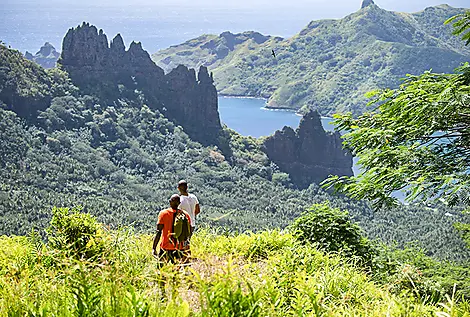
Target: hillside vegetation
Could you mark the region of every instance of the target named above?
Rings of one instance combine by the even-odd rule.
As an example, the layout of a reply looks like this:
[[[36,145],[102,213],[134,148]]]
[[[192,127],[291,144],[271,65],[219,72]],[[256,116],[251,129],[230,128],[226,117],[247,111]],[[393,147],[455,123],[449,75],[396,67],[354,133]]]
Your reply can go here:
[[[192,256],[189,266],[160,265],[150,253],[152,236],[134,234],[130,228],[108,231],[89,215],[66,209],[55,209],[53,219],[48,230],[49,242],[44,244],[34,231],[27,236],[0,236],[0,316],[319,316],[468,316],[470,309],[463,286],[468,282],[468,276],[462,275],[455,286],[451,285],[461,268],[449,266],[440,283],[435,270],[430,276],[426,267],[434,263],[417,251],[410,254],[382,251],[383,258],[375,257],[376,265],[367,267],[341,252],[334,254],[315,244],[307,243],[295,233],[272,231],[231,236],[216,234],[206,230],[198,231],[192,240]]]
[[[146,106],[145,95],[124,90],[111,105],[91,95],[87,95],[71,83],[66,73],[58,69],[44,71],[38,66],[22,57],[20,53],[1,46],[2,60],[9,71],[4,73],[13,94],[38,101],[36,109],[32,106],[28,121],[21,120],[15,112],[0,108],[0,234],[26,234],[33,228],[44,229],[50,218],[49,210],[54,206],[68,206],[83,205],[86,211],[98,217],[100,221],[114,228],[120,225],[131,225],[139,232],[153,231],[159,210],[163,209],[180,178],[190,181],[190,189],[200,198],[202,209],[200,221],[211,227],[220,227],[233,232],[248,230],[258,231],[269,228],[284,228],[311,204],[328,200],[335,206],[348,210],[366,231],[369,236],[402,246],[411,241],[419,241],[429,255],[451,259],[467,259],[470,253],[452,223],[459,221],[468,222],[468,215],[460,215],[460,209],[441,206],[402,206],[392,211],[384,210],[375,213],[364,203],[329,194],[314,184],[303,190],[294,190],[287,174],[281,173],[260,149],[260,140],[242,136],[225,128],[224,133],[232,155],[225,157],[216,146],[206,147],[191,140],[181,127],[169,121],[159,111]],[[42,101],[43,95],[50,99],[50,104]],[[29,73],[40,74],[35,77]]]
[[[313,21],[296,35],[287,39],[265,36],[255,32],[236,34],[225,32],[219,35],[205,35],[155,53],[151,56],[155,62],[167,71],[181,64],[191,67],[206,65],[214,74],[215,83],[219,93],[227,95],[258,96],[269,98],[269,107],[299,109],[305,105],[319,110],[322,115],[330,115],[337,112],[350,111],[357,115],[364,112],[367,100],[364,93],[379,88],[396,88],[407,73],[417,75],[430,69],[438,73],[451,71],[470,58],[470,49],[452,35],[451,27],[442,24],[449,18],[465,11],[445,5],[427,8],[423,11],[411,14],[386,11],[373,3],[342,19]],[[271,50],[275,50],[276,58],[271,55]]]

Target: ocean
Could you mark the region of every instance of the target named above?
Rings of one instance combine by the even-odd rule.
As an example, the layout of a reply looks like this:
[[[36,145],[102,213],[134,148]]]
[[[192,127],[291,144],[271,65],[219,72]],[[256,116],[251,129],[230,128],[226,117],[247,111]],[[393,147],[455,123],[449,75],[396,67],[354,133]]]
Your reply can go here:
[[[128,46],[132,40],[141,42],[143,47],[151,54],[160,49],[175,45],[204,34],[219,34],[225,31],[238,32],[253,30],[265,34],[288,37],[297,33],[314,18],[314,14],[303,10],[298,10],[294,7],[286,10],[260,6],[233,8],[218,6],[210,6],[180,5],[158,1],[153,4],[141,5],[109,4],[84,4],[65,0],[61,2],[48,1],[0,0],[0,40],[23,53],[27,51],[35,54],[46,41],[51,43],[57,50],[61,51],[61,42],[68,29],[79,25],[84,21],[88,22],[103,30],[110,40],[119,32]]]
[[[293,6],[277,7],[264,6],[238,7],[205,6],[177,5],[173,1],[143,6],[111,3],[104,4],[63,1],[24,1],[0,0],[0,40],[23,53],[28,51],[34,54],[46,42],[50,42],[60,52],[62,40],[68,29],[86,21],[104,30],[110,40],[119,32],[128,46],[132,40],[141,42],[143,47],[151,54],[159,50],[185,41],[203,34],[218,34],[228,30],[234,33],[253,30],[266,34],[288,37],[297,33],[312,20],[319,17],[318,13]],[[222,122],[242,135],[250,135],[254,137],[269,136],[286,125],[296,129],[301,118],[293,112],[269,110],[264,109],[265,100],[261,99],[220,97],[219,102],[219,110]],[[329,123],[332,119],[322,119],[325,130],[333,130],[333,126]]]

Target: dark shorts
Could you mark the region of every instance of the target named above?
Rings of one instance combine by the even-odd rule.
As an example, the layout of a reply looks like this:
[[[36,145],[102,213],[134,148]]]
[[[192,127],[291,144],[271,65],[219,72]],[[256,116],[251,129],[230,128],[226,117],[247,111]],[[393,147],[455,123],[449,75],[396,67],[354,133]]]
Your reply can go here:
[[[176,260],[182,259],[184,256],[184,251],[180,250],[165,250],[161,249],[158,256],[159,260],[162,261],[170,263],[176,263]]]

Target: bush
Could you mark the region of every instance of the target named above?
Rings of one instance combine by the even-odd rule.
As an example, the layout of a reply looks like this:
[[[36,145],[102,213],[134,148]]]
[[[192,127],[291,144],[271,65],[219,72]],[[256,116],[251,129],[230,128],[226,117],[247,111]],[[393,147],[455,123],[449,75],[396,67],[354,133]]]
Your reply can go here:
[[[307,212],[293,222],[289,229],[301,243],[315,244],[320,249],[326,252],[341,252],[348,256],[357,256],[367,263],[370,263],[374,253],[371,245],[368,239],[363,236],[360,227],[351,221],[347,212],[331,207],[326,203],[313,205]]]
[[[247,258],[255,259],[259,259],[268,258],[269,255],[286,247],[289,247],[293,245],[293,240],[291,236],[286,234],[283,234],[277,230],[271,231],[264,231],[260,233],[256,234],[251,234],[248,240],[245,245],[246,249],[244,250],[243,255]]]
[[[105,248],[101,224],[97,222],[96,218],[89,214],[81,212],[82,207],[78,206],[69,211],[69,208],[60,208],[54,207],[52,211],[53,215],[49,226],[46,230],[49,242],[52,247],[78,257],[90,259],[100,257]]]

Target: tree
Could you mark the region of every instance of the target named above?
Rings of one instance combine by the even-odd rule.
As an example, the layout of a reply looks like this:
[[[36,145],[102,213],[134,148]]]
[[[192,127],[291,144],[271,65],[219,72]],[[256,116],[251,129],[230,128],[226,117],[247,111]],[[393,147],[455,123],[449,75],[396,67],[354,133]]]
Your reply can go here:
[[[447,24],[454,22],[453,27],[454,25],[454,29],[453,34],[456,35],[460,35],[462,36],[462,40],[466,41],[466,45],[470,45],[470,11],[466,11],[465,13],[454,16],[449,19],[444,23]]]
[[[351,113],[335,115],[335,123],[340,131],[346,132],[343,136],[344,144],[358,158],[362,171],[358,176],[350,177],[332,176],[322,184],[326,187],[332,187],[355,198],[371,200],[375,207],[397,203],[391,196],[394,191],[403,190],[407,192],[407,200],[411,202],[434,202],[439,199],[452,205],[459,204],[470,205],[470,66],[467,62],[452,74],[436,74],[429,71],[419,76],[409,76],[398,89],[388,89],[371,93],[369,97],[375,97],[369,106],[373,106],[372,110],[355,119]],[[450,18],[447,23],[454,22],[454,33],[458,35],[463,34],[463,39],[470,43],[470,12]]]

